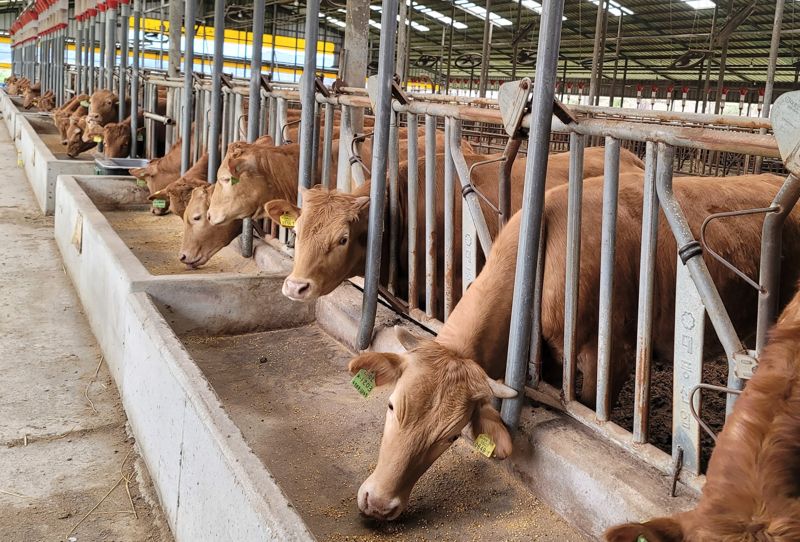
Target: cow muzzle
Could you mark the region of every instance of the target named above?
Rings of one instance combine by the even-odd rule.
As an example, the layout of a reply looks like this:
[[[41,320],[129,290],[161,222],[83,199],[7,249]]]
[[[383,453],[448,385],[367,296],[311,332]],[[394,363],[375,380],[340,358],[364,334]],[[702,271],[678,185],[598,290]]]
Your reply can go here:
[[[313,284],[311,281],[304,279],[300,279],[289,276],[284,281],[282,289],[282,292],[284,296],[296,301],[309,301],[315,298]]]
[[[406,501],[398,496],[388,498],[381,496],[369,479],[359,487],[357,502],[359,509],[362,515],[372,518],[384,521],[391,521],[396,519],[404,510],[406,506]]]

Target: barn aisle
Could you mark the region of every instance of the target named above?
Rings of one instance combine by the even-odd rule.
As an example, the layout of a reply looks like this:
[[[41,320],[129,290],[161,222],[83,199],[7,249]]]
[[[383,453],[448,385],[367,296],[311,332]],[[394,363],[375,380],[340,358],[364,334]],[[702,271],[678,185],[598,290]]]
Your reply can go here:
[[[23,170],[17,167],[16,149],[4,124],[0,124],[0,282],[0,411],[0,532],[7,541],[65,540],[68,535],[79,542],[99,540],[138,541],[171,541],[168,528],[152,504],[154,493],[141,460],[133,451],[133,441],[126,433],[126,420],[115,385],[107,370],[69,278],[65,274],[53,235],[53,219],[40,213]]]

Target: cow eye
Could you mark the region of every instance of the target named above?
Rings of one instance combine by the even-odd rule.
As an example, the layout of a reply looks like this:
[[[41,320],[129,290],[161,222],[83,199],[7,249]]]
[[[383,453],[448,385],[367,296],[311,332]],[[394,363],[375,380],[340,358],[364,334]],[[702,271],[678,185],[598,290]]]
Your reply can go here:
[[[344,235],[339,241],[339,245],[342,246],[346,245],[348,241],[348,236]]]
[[[201,215],[196,215],[193,217],[193,221],[198,222],[202,219]]]

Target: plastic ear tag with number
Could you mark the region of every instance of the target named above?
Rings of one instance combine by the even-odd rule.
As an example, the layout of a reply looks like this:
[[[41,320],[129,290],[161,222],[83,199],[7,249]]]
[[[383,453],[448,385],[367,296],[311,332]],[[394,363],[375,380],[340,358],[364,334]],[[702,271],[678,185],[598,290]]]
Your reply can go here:
[[[141,178],[137,178],[137,186],[144,187],[148,186],[147,185],[146,180]]]
[[[496,447],[496,445],[488,434],[481,434],[474,440],[474,447],[482,454],[487,457],[491,457]]]
[[[89,108],[90,106],[90,102],[85,100],[83,101],[81,101],[80,104],[82,107]]]
[[[375,374],[364,369],[360,369],[350,382],[363,397],[367,398],[375,386]]]
[[[288,213],[285,213],[280,216],[280,226],[287,228],[294,228],[296,222],[296,218]]]
[[[231,177],[230,180],[231,185],[234,185],[240,182],[239,178],[235,177]]]
[[[636,542],[648,542],[648,541],[644,535],[639,535]]]
[[[137,138],[136,136],[137,141],[142,141],[144,140],[144,136],[141,134],[137,134]]]
[[[101,143],[103,140],[102,136],[93,136],[93,141],[96,143]]]
[[[152,202],[152,207],[161,209],[166,208],[166,200],[162,199],[154,199]]]

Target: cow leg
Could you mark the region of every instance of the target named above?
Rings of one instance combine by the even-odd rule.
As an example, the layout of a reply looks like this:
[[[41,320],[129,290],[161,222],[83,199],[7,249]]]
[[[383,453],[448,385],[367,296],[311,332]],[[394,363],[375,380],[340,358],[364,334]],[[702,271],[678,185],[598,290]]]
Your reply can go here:
[[[596,404],[597,372],[597,340],[596,337],[582,345],[578,353],[578,369],[583,376],[581,389],[579,394],[580,402],[589,407],[594,409]]]

